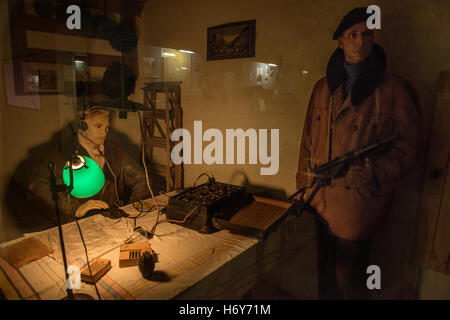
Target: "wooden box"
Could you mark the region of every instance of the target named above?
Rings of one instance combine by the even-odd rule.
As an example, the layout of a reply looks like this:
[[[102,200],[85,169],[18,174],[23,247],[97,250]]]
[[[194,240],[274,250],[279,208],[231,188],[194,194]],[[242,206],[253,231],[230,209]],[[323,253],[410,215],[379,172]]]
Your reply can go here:
[[[111,269],[111,261],[106,259],[97,258],[92,263],[91,261],[90,266],[92,273],[92,279],[89,269],[87,265],[81,272],[81,280],[84,282],[92,284],[96,283],[99,279]]]
[[[122,268],[126,267],[137,266],[139,262],[140,256],[145,252],[149,252],[150,254],[154,254],[150,244],[147,240],[142,242],[138,242],[129,244],[122,245],[120,248],[119,263],[119,267]]]
[[[289,209],[292,207],[292,203],[256,196],[252,196],[254,201],[239,210],[235,212],[222,212],[216,215],[212,220],[214,227],[218,229],[226,229],[236,233],[261,239],[266,238],[269,232],[275,228],[289,213]]]

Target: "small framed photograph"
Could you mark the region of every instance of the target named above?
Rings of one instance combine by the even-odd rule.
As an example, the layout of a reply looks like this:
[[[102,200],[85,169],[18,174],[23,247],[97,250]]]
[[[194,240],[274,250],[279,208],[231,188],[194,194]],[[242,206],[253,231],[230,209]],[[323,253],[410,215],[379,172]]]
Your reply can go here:
[[[58,70],[56,64],[43,63],[29,62],[23,62],[22,65],[23,88],[25,93],[30,94],[58,94]]]
[[[238,58],[253,57],[255,56],[255,38],[256,20],[250,20],[248,21],[238,22],[221,25],[208,28],[207,35],[207,60],[214,60]]]
[[[4,62],[5,89],[6,93],[7,100],[7,104],[11,106],[22,107],[33,109],[40,109],[40,99],[38,95],[24,94],[18,94],[16,90],[13,61],[9,60]]]

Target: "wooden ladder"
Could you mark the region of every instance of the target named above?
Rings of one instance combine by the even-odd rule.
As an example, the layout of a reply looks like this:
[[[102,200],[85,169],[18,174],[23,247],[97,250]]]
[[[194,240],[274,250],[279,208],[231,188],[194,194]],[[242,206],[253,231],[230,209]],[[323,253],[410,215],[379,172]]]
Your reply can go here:
[[[180,86],[181,82],[175,81],[173,82],[157,82],[147,83],[142,89],[144,93],[144,103],[150,110],[144,112],[143,123],[143,137],[146,156],[150,163],[153,157],[154,148],[163,149],[166,153],[166,157],[165,164],[152,164],[151,167],[154,171],[164,176],[166,181],[166,192],[184,188],[183,169],[183,164],[175,165],[171,159],[171,149],[177,142],[171,142],[171,135],[174,130],[182,127],[181,89]],[[158,108],[157,104],[158,93],[164,94],[164,108]],[[162,126],[158,120],[163,120],[164,124]]]

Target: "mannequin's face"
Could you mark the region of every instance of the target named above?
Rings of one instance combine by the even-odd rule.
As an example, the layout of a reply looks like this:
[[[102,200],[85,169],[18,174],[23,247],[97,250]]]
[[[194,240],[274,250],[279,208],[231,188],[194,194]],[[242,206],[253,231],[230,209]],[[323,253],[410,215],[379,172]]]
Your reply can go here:
[[[100,145],[104,144],[107,134],[109,130],[110,120],[109,122],[109,117],[104,114],[96,114],[85,121],[88,125],[88,129],[83,133],[88,139],[97,144]]]
[[[338,43],[340,48],[344,51],[346,63],[353,64],[359,63],[363,61],[368,57],[372,50],[374,41],[374,35],[373,30],[369,30],[367,27],[366,22],[362,22],[352,26],[343,32],[341,36],[338,39]]]

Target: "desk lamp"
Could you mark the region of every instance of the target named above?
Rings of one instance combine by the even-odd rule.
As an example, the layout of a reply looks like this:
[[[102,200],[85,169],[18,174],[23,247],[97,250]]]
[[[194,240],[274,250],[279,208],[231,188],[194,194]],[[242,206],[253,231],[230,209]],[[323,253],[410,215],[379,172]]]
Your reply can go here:
[[[58,201],[58,192],[69,193],[74,196],[80,198],[88,198],[98,193],[102,188],[105,182],[105,178],[102,170],[98,164],[89,157],[76,154],[65,165],[63,171],[63,178],[64,184],[58,186],[54,171],[55,166],[52,161],[49,162],[50,178],[50,184],[52,195],[55,205],[63,262],[65,270],[66,284],[69,278],[67,271],[68,269],[63,236]],[[63,299],[68,300],[93,300],[93,298],[86,294],[75,293],[67,286],[67,296]]]
[[[71,189],[70,194],[78,198],[87,198],[95,195],[101,190],[105,182],[105,177],[102,170],[94,160],[86,156],[76,155],[72,160],[72,164],[70,167],[70,161],[67,162],[63,170],[63,180],[66,186]]]

